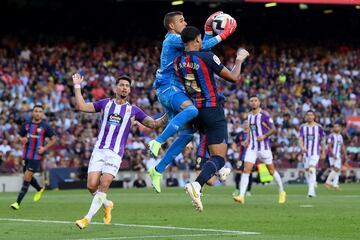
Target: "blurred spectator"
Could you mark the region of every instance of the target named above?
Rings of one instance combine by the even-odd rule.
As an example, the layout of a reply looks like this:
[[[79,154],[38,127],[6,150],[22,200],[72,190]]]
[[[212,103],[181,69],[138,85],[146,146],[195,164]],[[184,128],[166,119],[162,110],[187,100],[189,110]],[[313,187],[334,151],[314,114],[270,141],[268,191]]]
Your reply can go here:
[[[356,183],[357,181],[357,179],[355,171],[352,169],[349,171],[348,177],[347,175],[345,182],[348,183]]]
[[[85,77],[83,92],[86,102],[113,96],[111,85],[119,75],[127,74],[134,78],[131,103],[139,105],[148,115],[157,116],[164,111],[157,100],[152,84],[159,63],[160,47],[159,42],[147,40],[137,43],[135,47],[127,42],[101,41],[91,43],[74,38],[70,40],[44,40],[36,44],[14,38],[4,37],[0,45],[0,151],[7,152],[11,150],[16,159],[23,148],[17,146],[17,133],[20,123],[30,118],[30,109],[37,103],[44,105],[47,119],[55,130],[60,140],[54,148],[56,155],[48,154],[45,158],[44,168],[78,166],[90,159],[98,130],[98,122],[102,120],[100,114],[91,115],[74,111],[74,95],[71,82],[71,73],[80,70]],[[241,84],[230,85],[223,81],[218,81],[219,89],[227,98],[224,109],[228,123],[229,141],[228,159],[236,158],[239,147],[235,140],[237,133],[241,131],[240,122],[248,110],[248,95],[253,94],[259,95],[265,109],[269,110],[278,130],[277,135],[272,137],[272,146],[276,167],[283,168],[292,167],[303,168],[302,156],[299,152],[297,141],[299,125],[303,122],[305,111],[311,108],[316,109],[318,119],[328,132],[330,124],[337,122],[345,126],[343,134],[349,157],[348,163],[350,167],[360,167],[360,126],[346,121],[348,116],[360,116],[360,63],[360,52],[358,47],[346,46],[347,51],[341,51],[340,46],[332,48],[277,42],[276,45],[246,45],[252,54],[244,64]],[[139,124],[132,127],[123,161],[125,168],[137,171],[144,171],[157,163],[146,154],[146,143],[160,133],[161,129],[156,131],[145,128]],[[185,150],[172,164],[178,168],[186,171],[192,170],[195,163],[194,151],[190,152]],[[228,67],[233,67],[233,59],[228,56],[228,52],[235,52],[238,46],[229,43],[216,47],[216,52]],[[195,150],[198,144],[196,133],[193,143]],[[19,167],[10,167],[5,170],[12,172]],[[171,140],[164,144],[164,149],[171,144]],[[5,158],[2,165],[10,163]]]
[[[134,188],[143,188],[147,186],[145,180],[143,178],[142,173],[138,172],[137,174],[137,178],[134,180],[133,185]]]
[[[295,180],[291,180],[287,183],[292,184],[304,184],[306,183],[305,172],[301,170],[299,171],[298,172],[298,176]]]
[[[166,180],[166,186],[169,187],[178,187],[179,185],[178,179],[175,176],[174,178],[174,173],[173,171],[169,171],[169,176]]]
[[[184,171],[182,175],[182,177],[179,181],[179,185],[180,187],[184,187],[186,185],[184,184],[190,183],[190,173],[188,171]]]

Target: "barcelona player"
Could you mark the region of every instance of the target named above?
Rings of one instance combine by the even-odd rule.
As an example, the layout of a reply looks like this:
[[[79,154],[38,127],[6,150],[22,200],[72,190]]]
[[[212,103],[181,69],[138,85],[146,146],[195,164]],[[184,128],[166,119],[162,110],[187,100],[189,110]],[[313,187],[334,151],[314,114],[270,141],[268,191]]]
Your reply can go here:
[[[184,44],[181,38],[180,34],[187,25],[182,12],[176,12],[167,13],[164,18],[164,26],[168,31],[163,42],[160,63],[160,68],[157,72],[155,81],[153,85],[157,92],[158,99],[169,115],[170,122],[161,134],[156,139],[149,141],[149,149],[152,154],[157,157],[162,144],[171,136],[179,131],[179,135],[166,152],[163,158],[158,165],[153,168],[149,169],[149,175],[152,181],[152,185],[157,193],[161,192],[160,182],[162,178],[162,174],[167,166],[185,147],[193,138],[193,128],[186,125],[198,115],[198,110],[186,94],[184,88],[177,78],[175,74],[173,62],[176,57],[181,55],[184,50]],[[210,49],[217,44],[230,36],[236,30],[236,21],[228,21],[223,32],[218,35],[213,37],[212,24],[214,18],[223,12],[216,12],[209,17],[205,24],[205,35],[203,41],[203,49]]]
[[[15,210],[20,210],[20,205],[29,188],[29,185],[31,185],[38,191],[34,196],[34,200],[35,202],[39,201],[46,187],[41,187],[37,181],[32,175],[36,172],[41,172],[41,164],[42,156],[44,152],[50,149],[56,142],[56,138],[55,134],[53,130],[43,119],[44,109],[42,105],[35,105],[33,108],[31,121],[24,123],[21,127],[19,132],[20,138],[20,142],[24,144],[23,159],[23,170],[24,174],[22,186],[15,203],[11,204],[11,208]],[[45,142],[46,138],[50,138],[48,142]]]
[[[201,134],[205,134],[210,157],[205,163],[199,175],[194,182],[185,185],[185,190],[191,198],[194,206],[199,211],[203,211],[203,206],[201,200],[201,187],[219,170],[224,166],[227,149],[228,136],[227,125],[221,98],[218,92],[214,76],[215,73],[227,81],[234,83],[238,81],[240,76],[241,66],[243,62],[249,54],[246,50],[240,49],[237,53],[235,64],[231,72],[223,65],[218,57],[209,51],[201,51],[202,47],[201,32],[195,27],[189,26],[184,29],[181,34],[182,41],[185,43],[185,52],[180,56],[175,59],[174,64],[176,75],[197,108],[200,112],[195,120],[195,125]]]

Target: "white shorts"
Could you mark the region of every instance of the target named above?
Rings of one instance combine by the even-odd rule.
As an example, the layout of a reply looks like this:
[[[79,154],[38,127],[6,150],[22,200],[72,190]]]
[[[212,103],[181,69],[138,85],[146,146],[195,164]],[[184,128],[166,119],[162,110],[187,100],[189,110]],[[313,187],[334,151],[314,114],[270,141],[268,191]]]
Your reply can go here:
[[[333,167],[340,169],[341,169],[342,166],[341,159],[337,158],[339,159],[331,158],[330,156],[329,160],[330,166]]]
[[[116,176],[121,164],[122,158],[117,154],[111,150],[109,149],[101,149],[95,148],[92,153],[91,159],[90,160],[88,169],[88,173],[93,172],[99,172],[112,174],[114,177]]]
[[[257,158],[258,158],[264,163],[267,165],[272,164],[273,160],[273,156],[271,150],[263,150],[259,151],[248,149],[247,150],[245,156],[245,162],[249,162],[253,164],[255,164]]]
[[[318,164],[319,160],[319,156],[317,155],[313,155],[311,156],[304,156],[304,166],[305,170],[307,168],[309,168],[309,166],[314,166],[315,168]]]

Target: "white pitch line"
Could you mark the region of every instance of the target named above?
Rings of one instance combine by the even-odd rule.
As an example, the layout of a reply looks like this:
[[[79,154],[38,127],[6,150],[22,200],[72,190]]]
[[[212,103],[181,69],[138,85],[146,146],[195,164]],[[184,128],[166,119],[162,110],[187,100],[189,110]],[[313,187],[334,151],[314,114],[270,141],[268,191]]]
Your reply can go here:
[[[132,224],[128,224],[112,223],[111,225],[115,226],[126,227],[148,228],[155,229],[160,229],[175,230],[196,231],[210,232],[223,233],[238,235],[252,235],[259,234],[261,233],[255,232],[247,232],[243,231],[227,230],[214,229],[200,228],[189,228],[185,227],[163,226],[150,225]],[[67,224],[74,224],[74,222],[68,221],[45,220],[27,219],[22,219],[4,218],[0,218],[0,221],[4,221],[25,222],[31,222],[46,223]],[[90,224],[103,225],[105,224],[103,223],[97,222],[93,222]]]
[[[156,238],[154,239],[163,238],[169,238],[188,237],[199,237],[218,236],[226,236],[237,235],[239,234],[229,233],[217,233],[219,234],[213,233],[215,234],[188,234],[170,235],[162,235],[144,236],[126,236],[118,237],[100,238],[93,238],[75,239],[78,240],[108,240],[127,239],[149,239]]]
[[[315,206],[311,205],[300,205],[300,207],[305,208],[311,208]]]

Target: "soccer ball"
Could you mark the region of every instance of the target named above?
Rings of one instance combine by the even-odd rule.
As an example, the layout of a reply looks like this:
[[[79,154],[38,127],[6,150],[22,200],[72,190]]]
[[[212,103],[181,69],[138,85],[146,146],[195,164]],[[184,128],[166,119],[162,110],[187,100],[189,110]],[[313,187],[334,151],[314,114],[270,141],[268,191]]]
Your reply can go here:
[[[212,24],[213,31],[217,34],[219,34],[223,32],[228,18],[231,21],[233,21],[234,19],[229,14],[223,13],[215,17]]]

